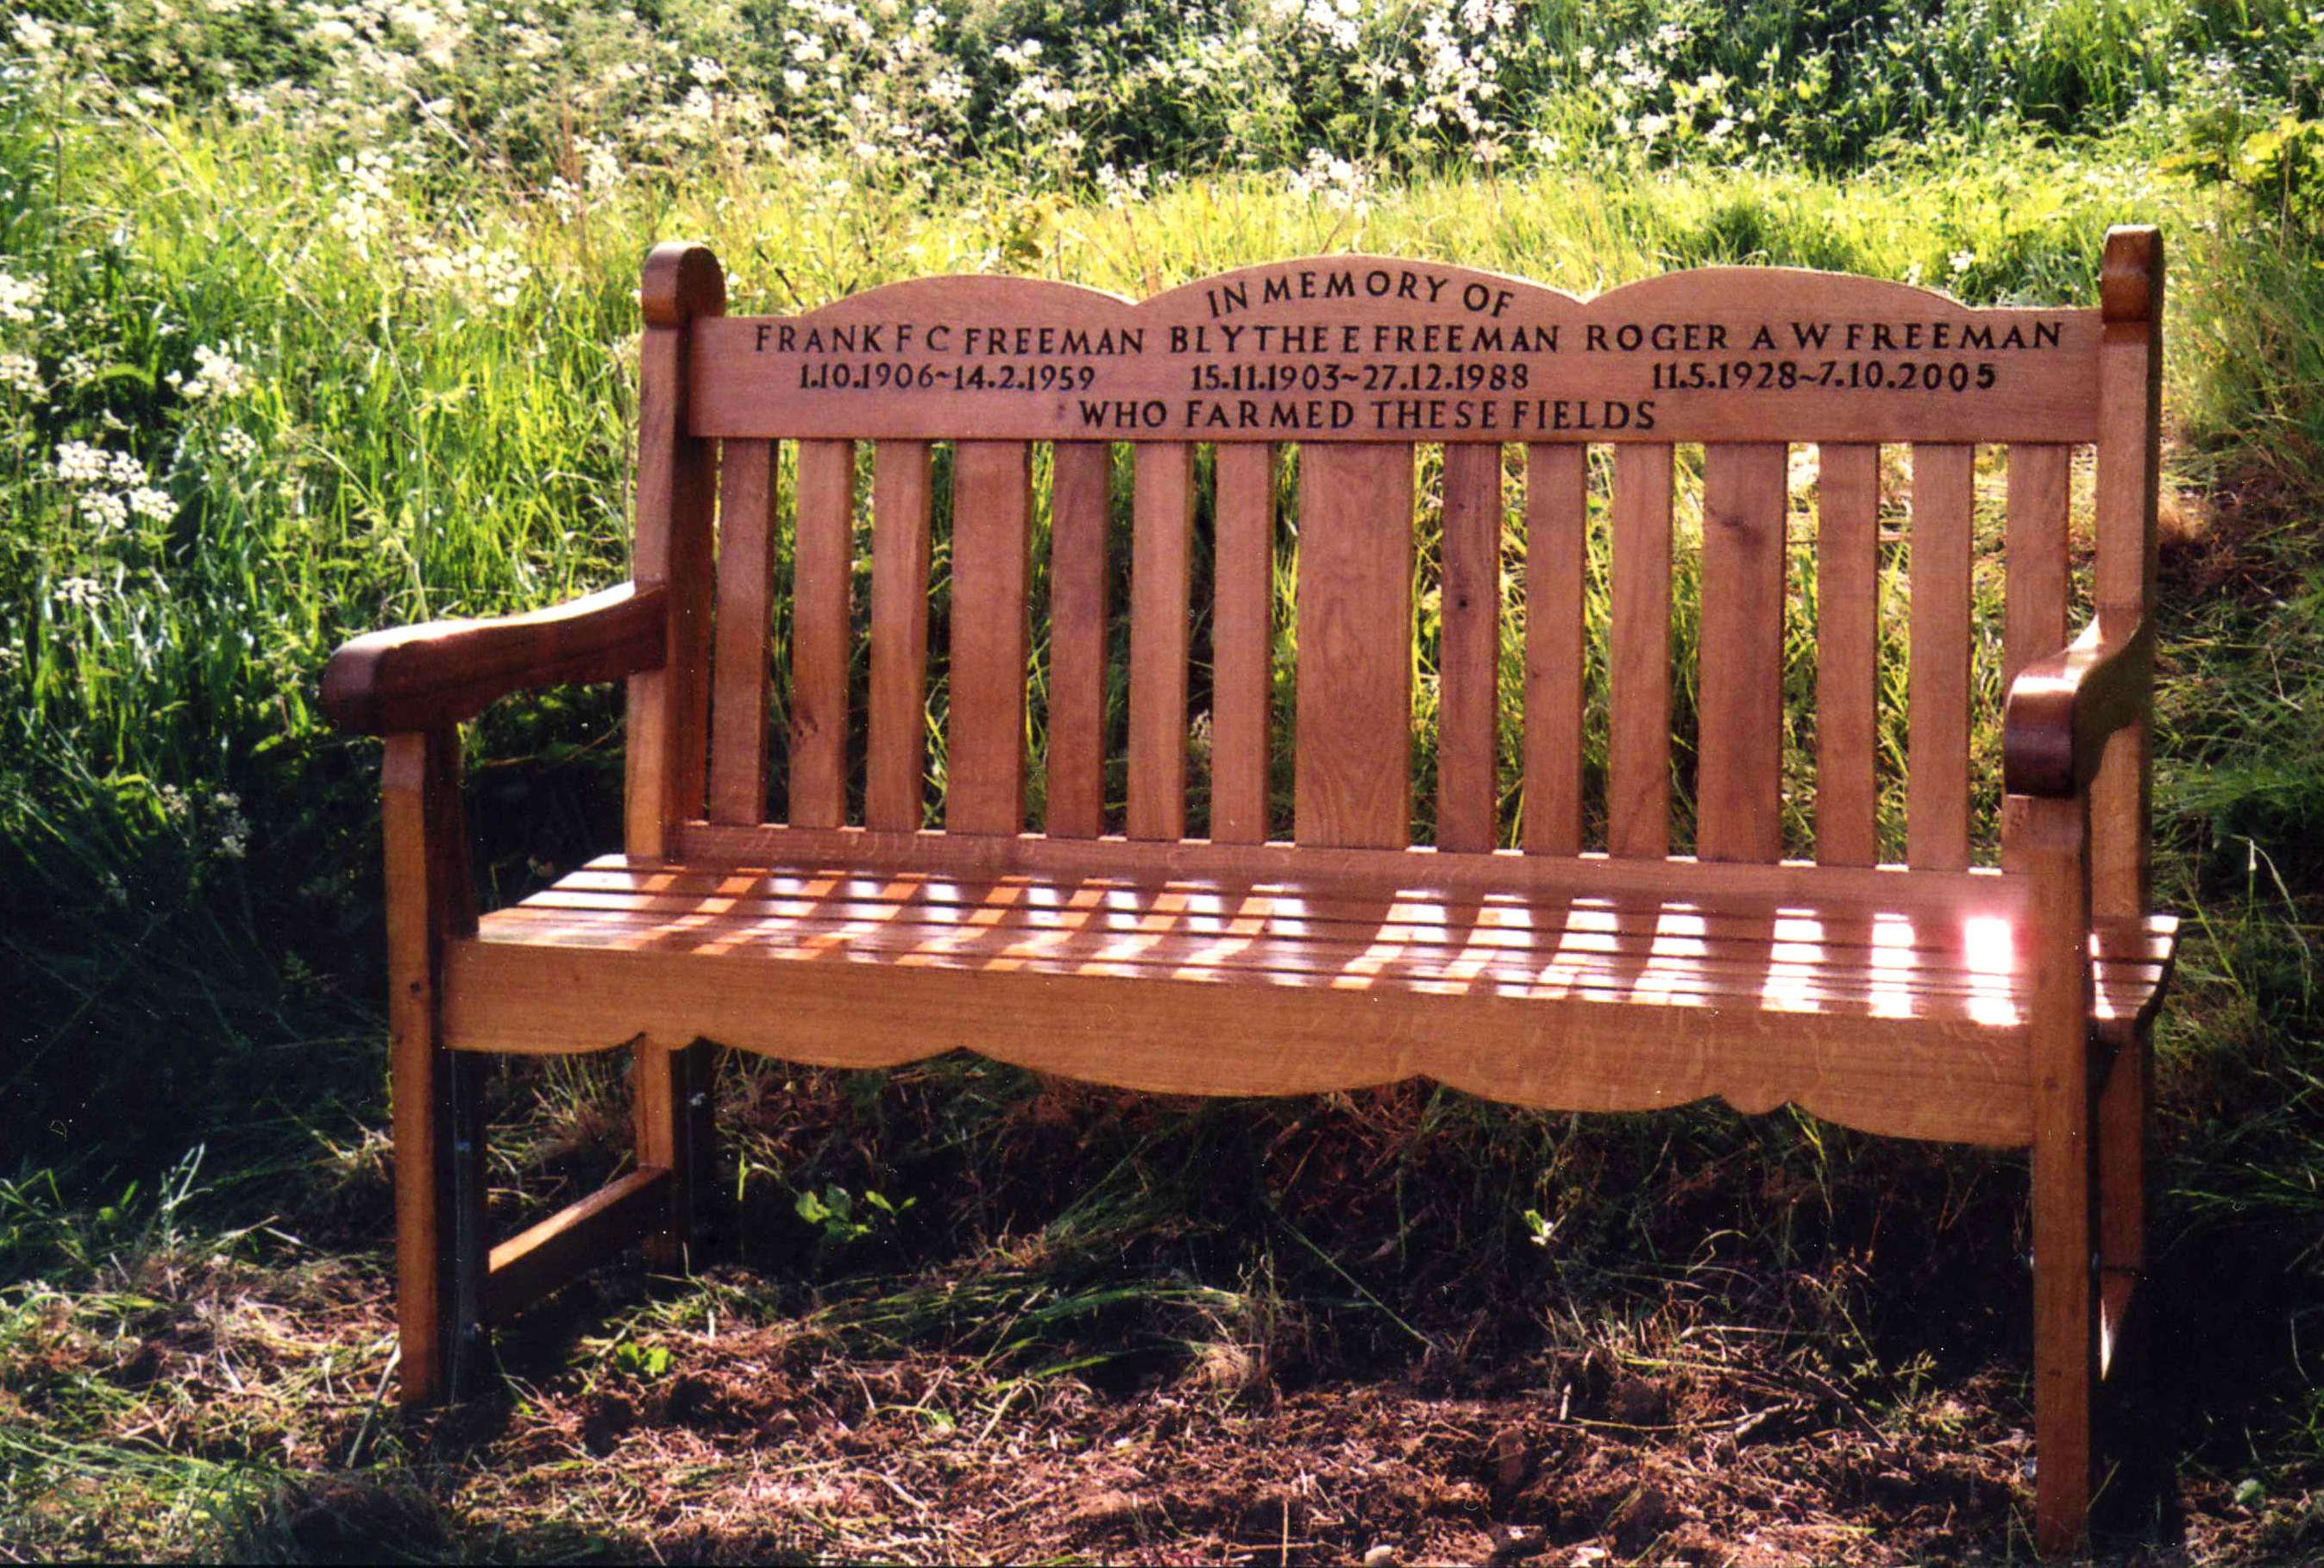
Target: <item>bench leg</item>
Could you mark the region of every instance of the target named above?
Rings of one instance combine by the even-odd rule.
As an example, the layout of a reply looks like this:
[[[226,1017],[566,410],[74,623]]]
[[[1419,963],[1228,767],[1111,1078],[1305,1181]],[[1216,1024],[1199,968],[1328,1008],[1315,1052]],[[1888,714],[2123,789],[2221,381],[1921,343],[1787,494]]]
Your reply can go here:
[[[484,1270],[480,1064],[445,1048],[441,1024],[440,983],[444,943],[475,926],[461,802],[457,733],[449,729],[388,737],[383,804],[390,982],[391,1088],[397,1231],[397,1296],[401,1397],[406,1405],[430,1402],[458,1393],[472,1375],[482,1341],[479,1328]]]
[[[706,1202],[714,1185],[710,1173],[713,1141],[712,1093],[715,1069],[709,1044],[701,1041],[676,1049],[645,1038],[633,1047],[632,1068],[636,1166],[641,1170],[666,1169],[670,1173],[666,1204],[655,1228],[643,1243],[648,1262],[665,1270],[683,1270],[694,1266],[707,1238],[705,1231]]]
[[[2094,1145],[2092,1053],[2087,1021],[2090,997],[2088,814],[2082,800],[2011,798],[2015,845],[2029,874],[2028,955],[2034,973],[2030,1041],[2034,1084],[2031,1201],[2034,1264],[2036,1547],[2046,1555],[2073,1551],[2085,1539],[2095,1475],[2094,1399],[2098,1367],[2095,1209],[2098,1165]]]
[[[2097,1103],[2096,1128],[2099,1280],[2103,1322],[2101,1375],[2114,1381],[2113,1351],[2121,1344],[2125,1325],[2144,1273],[2152,1067],[2152,1042],[2144,1036],[2118,1052]]]

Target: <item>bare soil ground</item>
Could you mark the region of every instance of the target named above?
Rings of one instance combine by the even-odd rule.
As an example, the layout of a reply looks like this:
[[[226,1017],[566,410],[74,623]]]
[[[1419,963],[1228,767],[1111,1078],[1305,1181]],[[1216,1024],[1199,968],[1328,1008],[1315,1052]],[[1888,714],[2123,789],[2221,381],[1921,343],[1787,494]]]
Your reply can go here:
[[[918,1149],[881,1233],[853,1234],[744,1197],[725,1261],[684,1281],[610,1268],[501,1333],[481,1392],[455,1408],[404,1416],[384,1397],[392,1338],[376,1160],[307,1202],[303,1243],[156,1251],[95,1288],[23,1299],[0,1382],[1,1442],[50,1452],[42,1495],[14,1498],[0,1545],[10,1557],[163,1555],[303,1561],[611,1558],[621,1561],[1200,1563],[1877,1563],[2026,1561],[2031,1451],[2013,1190],[2006,1167],[1893,1150],[1817,1155],[1831,1187],[1783,1194],[1802,1157],[1777,1148],[1753,1213],[1692,1212],[1736,1188],[1731,1125],[1663,1148],[1640,1173],[1636,1133],[1558,1144],[1602,1193],[1635,1190],[1647,1229],[1620,1250],[1586,1233],[1587,1203],[1510,1226],[1516,1245],[1484,1245],[1439,1158],[1489,1168],[1525,1128],[1446,1129],[1452,1153],[1429,1151],[1410,1093],[1203,1115],[1038,1087],[1020,1112],[1021,1149],[975,1158],[976,1185],[941,1153],[941,1071],[882,1088],[804,1079],[779,1101],[729,1084],[744,1159],[786,1157],[847,1181],[854,1160]],[[2100,1555],[2123,1563],[2324,1560],[2315,1475],[2283,1477],[2255,1496],[2213,1434],[2244,1405],[2192,1416],[2253,1301],[2235,1296],[2232,1259],[2190,1259],[2218,1309],[2170,1307],[2163,1396],[2134,1411]],[[618,1100],[581,1096],[544,1162],[585,1185],[611,1161]],[[1244,1173],[1262,1177],[1260,1207],[1234,1199]],[[178,1479],[134,1485],[134,1456]]]

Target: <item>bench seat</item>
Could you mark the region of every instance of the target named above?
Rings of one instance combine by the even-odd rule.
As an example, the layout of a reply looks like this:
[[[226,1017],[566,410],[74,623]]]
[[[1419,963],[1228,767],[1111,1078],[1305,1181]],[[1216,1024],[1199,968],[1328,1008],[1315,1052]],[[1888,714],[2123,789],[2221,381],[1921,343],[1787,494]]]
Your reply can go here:
[[[609,854],[482,922],[449,955],[447,1042],[456,1048],[550,1053],[613,1047],[639,1034],[712,1040],[831,1065],[886,1065],[959,1048],[1144,1090],[1197,1093],[1295,1093],[1360,1086],[1424,1074],[1497,1099],[1572,1109],[1651,1108],[1717,1093],[1753,1110],[1791,1100],[1867,1130],[2009,1145],[2029,1139],[2028,988],[2011,918],[1958,899],[1959,878],[1896,878],[1887,899],[1794,892],[1482,890],[1410,853],[1412,873],[1395,880],[1282,870],[1191,875],[1047,868],[1010,872],[865,868],[860,856],[769,866],[697,868]],[[2095,931],[2092,1036],[2108,1047],[2131,1042],[2156,1008],[2175,955],[2176,920],[2157,916]],[[1219,1048],[1257,1029],[1276,1047],[1262,1054]]]

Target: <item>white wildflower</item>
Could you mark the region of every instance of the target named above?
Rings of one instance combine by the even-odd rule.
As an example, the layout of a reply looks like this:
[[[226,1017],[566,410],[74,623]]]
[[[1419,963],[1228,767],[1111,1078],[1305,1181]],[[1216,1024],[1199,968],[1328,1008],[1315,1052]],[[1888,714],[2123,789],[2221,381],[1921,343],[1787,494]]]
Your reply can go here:
[[[259,443],[246,432],[237,428],[230,428],[221,432],[217,438],[217,447],[221,456],[232,462],[245,462],[256,457],[259,450]]]
[[[148,485],[134,488],[127,496],[127,507],[131,513],[152,521],[167,523],[175,517],[177,510],[175,502],[166,491]]]
[[[54,48],[57,37],[54,28],[30,15],[19,15],[13,23],[12,32],[16,43],[28,53],[36,56],[45,54]]]
[[[34,321],[34,311],[46,300],[47,287],[45,281],[38,278],[18,279],[5,272],[0,272],[0,321],[28,323]]]
[[[67,441],[57,448],[54,460],[55,470],[60,480],[69,485],[83,487],[102,484],[106,476],[106,455],[97,447],[80,441]]]
[[[198,345],[195,348],[196,374],[190,378],[180,378],[172,382],[189,401],[198,402],[217,401],[239,395],[249,391],[253,383],[249,369],[218,348]]]
[[[38,398],[44,389],[36,361],[28,355],[12,354],[0,354],[0,389],[12,390],[31,398]]]
[[[129,453],[107,453],[106,457],[106,477],[116,486],[130,487],[143,484],[149,476],[144,465]]]
[[[1975,263],[1978,258],[1973,249],[1963,249],[1951,254],[1949,258],[1949,263],[1951,273],[1957,277],[1968,272]]]
[[[128,507],[122,497],[109,491],[97,490],[86,493],[79,498],[78,510],[83,517],[95,526],[100,534],[112,532],[124,527],[128,517]]]
[[[95,579],[88,576],[72,576],[58,580],[52,591],[52,598],[56,603],[72,607],[93,609],[103,604],[106,595],[103,586]]]

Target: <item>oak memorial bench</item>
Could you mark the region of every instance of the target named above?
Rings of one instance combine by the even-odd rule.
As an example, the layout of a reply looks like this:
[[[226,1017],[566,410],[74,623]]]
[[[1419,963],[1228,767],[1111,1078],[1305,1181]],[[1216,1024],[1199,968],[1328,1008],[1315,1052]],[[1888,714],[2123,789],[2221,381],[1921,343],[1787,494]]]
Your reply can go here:
[[[1293,1094],[1426,1078],[1522,1107],[1637,1111],[1717,1096],[1746,1112],[1791,1105],[1872,1133],[2031,1149],[2038,1542],[2054,1551],[2080,1539],[2097,1473],[2093,1405],[2142,1265],[2150,1024],[2172,960],[2176,924],[2150,907],[2148,802],[2163,263],[2154,230],[2108,234],[2098,309],[1978,309],[1892,281],[1773,268],[1677,272],[1589,299],[1437,263],[1337,255],[1255,266],[1134,301],[1061,282],[956,276],[894,283],[791,318],[730,318],[710,252],[665,244],[645,264],[633,579],[560,608],[365,635],[331,659],[324,703],[343,727],[383,736],[401,1388],[408,1400],[440,1397],[492,1325],[631,1242],[682,1261],[709,1141],[706,1042],[837,1067],[892,1065],[956,1048],[1111,1085],[1181,1093]],[[521,687],[627,679],[625,844],[509,909],[476,913],[460,799],[458,724]],[[635,1169],[511,1241],[484,1238],[475,1072],[479,1054],[632,1052]],[[1785,613],[1794,470],[1812,475],[1812,786],[1790,785],[1812,855],[1785,858]],[[1978,444],[2006,447],[2000,774],[1972,743],[1979,621],[1972,583]],[[1903,862],[1881,862],[1882,527],[1907,546]],[[1416,517],[1437,512],[1433,796],[1416,844]],[[1673,628],[1674,496],[1700,448],[1699,615],[1692,649]],[[929,748],[931,524],[948,473],[950,611],[936,768]],[[2070,638],[2071,497],[2094,466],[2092,616]],[[1128,567],[1127,728],[1109,724],[1109,582]],[[1505,484],[1522,475],[1521,629],[1504,626]],[[858,493],[869,475],[868,680],[855,681]],[[1610,541],[1600,653],[1585,613],[1594,526]],[[1270,728],[1288,724],[1292,811],[1270,816]],[[1035,542],[1046,547],[1047,634],[1037,673],[1028,604]],[[1108,558],[1116,470],[1128,471],[1128,561]],[[1998,864],[1975,865],[1974,826],[1998,788]],[[1891,478],[1885,522],[1882,444],[1909,445],[1909,506]],[[1674,751],[1674,682],[1692,673],[1696,721]],[[1504,639],[1523,648],[1515,715],[1504,715]],[[1276,575],[1296,563],[1293,627],[1275,624]],[[1190,768],[1191,701],[1207,719],[1207,769]],[[1272,699],[1277,659],[1292,669],[1288,720]],[[1692,810],[1673,777],[1692,745]]]

